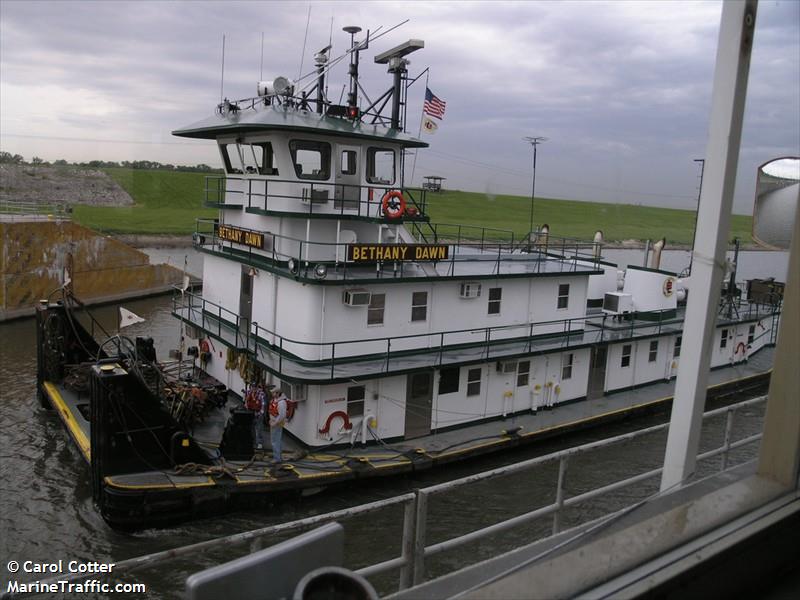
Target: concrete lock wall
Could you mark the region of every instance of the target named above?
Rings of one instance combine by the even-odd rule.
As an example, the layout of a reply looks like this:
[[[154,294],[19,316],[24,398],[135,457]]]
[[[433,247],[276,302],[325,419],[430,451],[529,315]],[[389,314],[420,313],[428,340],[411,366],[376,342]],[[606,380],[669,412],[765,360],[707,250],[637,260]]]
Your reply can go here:
[[[72,267],[70,275],[75,295],[84,303],[91,304],[165,292],[182,281],[182,271],[167,265],[151,265],[147,255],[116,240],[101,235],[89,229],[68,221],[0,222],[0,234],[4,243],[0,260],[0,321],[33,314],[35,305],[39,300],[47,297],[62,285],[64,269],[71,261]]]

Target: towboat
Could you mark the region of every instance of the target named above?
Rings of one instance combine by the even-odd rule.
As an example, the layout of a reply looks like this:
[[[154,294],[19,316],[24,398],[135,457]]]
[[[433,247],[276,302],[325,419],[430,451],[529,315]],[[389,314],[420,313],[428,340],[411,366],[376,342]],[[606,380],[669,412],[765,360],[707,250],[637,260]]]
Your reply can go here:
[[[368,106],[360,106],[359,57],[375,39],[350,26],[350,45],[343,57],[329,58],[330,46],[317,53],[312,79],[305,84],[282,77],[259,83],[254,98],[221,101],[212,116],[172,132],[180,137],[216,142],[225,174],[206,178],[205,205],[218,208],[218,219],[198,219],[192,244],[204,257],[202,293],[175,288],[172,313],[181,323],[181,348],[176,362],[159,361],[149,340],[98,333],[65,284],[60,302],[43,301],[37,310],[38,390],[43,403],[54,408],[89,465],[95,501],[103,517],[114,527],[137,528],[208,516],[348,482],[421,470],[530,443],[551,436],[668,404],[680,359],[684,306],[691,280],[652,264],[623,270],[602,258],[602,235],[588,242],[556,237],[543,224],[523,237],[483,226],[433,223],[428,215],[439,189],[411,187],[406,174],[407,156],[429,145],[405,131],[407,96],[416,79],[409,76],[407,56],[425,45],[415,38],[373,57],[393,78],[389,89]],[[769,372],[780,312],[781,284],[757,280],[740,290],[732,273],[718,314],[712,360],[712,392],[762,382]],[[281,389],[293,413],[283,429],[287,447],[282,464],[272,462],[270,450],[256,448],[254,433],[260,415],[243,402],[255,389]],[[329,69],[348,57],[350,85],[346,104],[334,104],[325,93]]]

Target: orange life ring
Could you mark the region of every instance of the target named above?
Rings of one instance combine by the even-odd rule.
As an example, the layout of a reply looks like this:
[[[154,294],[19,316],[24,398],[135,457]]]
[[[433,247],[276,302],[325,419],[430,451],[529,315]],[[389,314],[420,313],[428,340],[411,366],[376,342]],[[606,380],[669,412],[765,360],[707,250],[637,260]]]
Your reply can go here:
[[[389,219],[397,219],[402,217],[406,209],[406,203],[401,192],[397,190],[391,190],[384,195],[382,201],[382,208],[384,216]]]
[[[209,343],[207,339],[204,339],[199,342],[199,348],[202,353],[206,353],[210,352],[210,348]]]
[[[740,342],[737,346],[735,352],[735,354],[739,354],[741,352],[742,354],[746,354],[746,350],[747,348],[744,342]]]
[[[347,430],[352,429],[352,425],[346,412],[342,411],[333,411],[327,418],[323,427],[319,431],[320,433],[325,434],[329,432],[331,424],[334,418],[341,417],[344,422],[343,428]]]

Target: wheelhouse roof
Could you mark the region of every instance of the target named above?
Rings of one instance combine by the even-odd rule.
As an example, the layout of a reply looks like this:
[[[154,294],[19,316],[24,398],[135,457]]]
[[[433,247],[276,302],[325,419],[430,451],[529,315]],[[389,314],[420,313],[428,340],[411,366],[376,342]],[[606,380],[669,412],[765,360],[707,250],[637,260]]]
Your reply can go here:
[[[356,138],[396,143],[404,147],[428,147],[427,143],[394,129],[360,122],[354,123],[346,119],[326,116],[313,112],[288,107],[271,105],[273,106],[252,107],[213,116],[173,131],[173,135],[190,138],[205,139],[214,139],[227,134],[240,134],[270,131],[294,131],[340,137]]]

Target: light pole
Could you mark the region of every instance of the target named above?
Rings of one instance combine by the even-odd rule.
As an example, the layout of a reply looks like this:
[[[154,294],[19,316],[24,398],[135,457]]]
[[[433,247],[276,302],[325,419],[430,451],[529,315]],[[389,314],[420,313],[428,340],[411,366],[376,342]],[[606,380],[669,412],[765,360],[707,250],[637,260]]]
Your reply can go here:
[[[533,228],[534,201],[535,195],[535,182],[536,168],[537,146],[542,143],[548,140],[548,138],[541,136],[537,136],[533,137],[529,136],[523,138],[523,141],[528,142],[533,148],[533,165],[532,184],[531,203],[530,214],[529,235]]]

